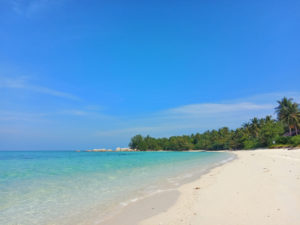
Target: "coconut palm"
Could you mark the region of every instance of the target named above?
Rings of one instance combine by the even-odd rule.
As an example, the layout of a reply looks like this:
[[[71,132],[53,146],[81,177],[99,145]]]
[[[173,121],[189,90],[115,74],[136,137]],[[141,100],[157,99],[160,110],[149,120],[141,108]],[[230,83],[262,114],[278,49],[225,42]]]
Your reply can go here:
[[[292,134],[292,129],[294,129],[297,136],[298,134],[298,128],[300,124],[300,113],[299,106],[297,103],[293,102],[293,99],[284,97],[281,101],[277,101],[278,105],[275,109],[276,113],[277,113],[278,119],[288,126],[290,137]]]
[[[256,138],[258,137],[260,128],[260,123],[258,118],[254,117],[255,118],[251,119],[250,128],[250,130],[253,136]]]

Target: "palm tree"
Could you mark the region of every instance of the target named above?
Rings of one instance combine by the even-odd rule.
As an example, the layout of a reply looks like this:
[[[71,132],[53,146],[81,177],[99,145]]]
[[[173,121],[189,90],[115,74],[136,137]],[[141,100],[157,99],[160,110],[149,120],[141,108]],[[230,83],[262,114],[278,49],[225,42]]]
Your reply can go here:
[[[250,128],[250,130],[253,136],[256,138],[258,137],[260,128],[260,123],[258,118],[254,117],[255,118],[251,119]]]
[[[272,121],[272,116],[271,115],[267,115],[265,119],[263,120],[266,122],[268,122]]]
[[[298,104],[295,102],[293,102],[293,99],[284,97],[281,101],[277,101],[278,105],[279,104],[275,109],[276,113],[277,113],[278,119],[287,125],[289,129],[289,133],[291,137],[292,135],[292,130],[294,127],[296,135],[298,135],[298,128],[300,124],[300,115],[299,104]]]

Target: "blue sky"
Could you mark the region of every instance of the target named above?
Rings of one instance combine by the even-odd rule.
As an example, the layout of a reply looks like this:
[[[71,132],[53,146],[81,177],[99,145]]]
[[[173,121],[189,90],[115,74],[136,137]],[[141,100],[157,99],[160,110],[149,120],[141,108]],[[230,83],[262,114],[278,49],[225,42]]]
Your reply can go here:
[[[140,133],[144,135],[150,134],[154,137],[187,134],[227,126],[235,128],[254,116],[273,115],[277,100],[284,96],[293,97],[300,103],[300,1],[168,1],[119,1],[25,0],[0,0],[0,150],[53,150],[126,147],[131,136]]]

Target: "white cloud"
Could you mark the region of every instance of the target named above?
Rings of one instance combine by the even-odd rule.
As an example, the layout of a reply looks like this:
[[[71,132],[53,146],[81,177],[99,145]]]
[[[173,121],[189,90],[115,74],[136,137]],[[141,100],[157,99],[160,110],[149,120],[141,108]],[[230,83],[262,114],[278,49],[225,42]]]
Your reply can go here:
[[[234,112],[248,110],[254,110],[271,109],[275,107],[271,104],[257,104],[249,102],[242,102],[240,103],[224,104],[210,103],[196,104],[186,105],[175,108],[169,109],[164,112],[165,114],[176,115],[197,115],[202,116],[206,114],[215,114],[229,112]]]
[[[80,100],[80,98],[72,94],[56,90],[47,87],[36,85],[31,84],[28,82],[29,78],[25,76],[19,76],[21,77],[14,78],[0,77],[0,88],[9,88],[22,89],[30,91],[54,96],[68,99],[75,100]]]

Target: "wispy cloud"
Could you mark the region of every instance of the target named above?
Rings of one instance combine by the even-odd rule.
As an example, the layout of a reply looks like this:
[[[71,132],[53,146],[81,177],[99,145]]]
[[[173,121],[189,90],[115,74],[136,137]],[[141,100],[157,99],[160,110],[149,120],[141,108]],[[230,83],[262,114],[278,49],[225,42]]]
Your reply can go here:
[[[72,116],[83,117],[89,119],[94,119],[95,121],[104,120],[109,120],[116,119],[116,118],[110,115],[102,113],[101,111],[88,110],[87,107],[82,108],[84,109],[67,109],[59,111],[52,113],[52,115]]]
[[[39,86],[29,85],[24,87],[25,88],[29,90],[37,92],[54,96],[59,97],[65,98],[73,100],[80,100],[80,98],[72,94],[60,91],[55,90],[45,87]]]
[[[50,95],[57,97],[64,98],[72,100],[80,100],[80,98],[74,95],[69,93],[56,90],[46,87],[29,83],[29,78],[25,76],[19,76],[21,77],[14,78],[0,77],[0,88],[5,88],[22,89],[26,90],[43,94]]]
[[[119,127],[115,129],[109,129],[96,132],[96,135],[106,137],[118,137],[125,136],[129,138],[134,135],[140,133],[144,135],[163,136],[177,135],[194,132],[202,132],[208,129],[217,129],[223,126],[227,126],[231,128],[235,128],[239,126],[244,122],[254,117],[262,117],[268,115],[274,115],[274,109],[276,106],[276,101],[284,96],[293,97],[295,100],[300,98],[300,93],[284,92],[286,93],[272,93],[253,96],[242,99],[237,99],[226,102],[216,103],[203,103],[184,105],[167,109],[147,115],[141,116],[138,118],[134,118],[122,123],[119,123]]]
[[[28,122],[34,121],[38,121],[42,120],[46,115],[47,117],[48,113],[31,113],[25,112],[9,111],[1,110],[0,113],[0,121],[30,121]]]
[[[67,110],[63,110],[58,113],[64,115],[80,116],[86,116],[91,114],[91,112],[77,109],[71,109]]]
[[[10,2],[12,9],[16,14],[26,16],[30,16],[34,14],[42,11],[47,9],[52,6],[58,4],[62,2],[62,0],[19,0],[12,0]]]
[[[57,119],[57,117],[78,117],[93,120],[93,119],[98,121],[101,120],[111,120],[115,118],[111,116],[98,111],[94,111],[82,109],[61,109],[61,110],[42,112],[28,112],[16,111],[4,110],[0,110],[0,121],[4,122],[5,121],[25,121],[29,122],[38,121],[53,121],[54,118]]]
[[[172,108],[167,110],[163,112],[163,114],[174,115],[182,115],[191,116],[196,115],[201,116],[209,114],[216,114],[229,112],[246,111],[253,110],[272,109],[274,106],[271,104],[257,104],[249,102],[242,102],[240,103],[233,103],[229,104],[221,103],[220,104],[216,103],[212,103],[194,104],[181,106],[176,108]]]

